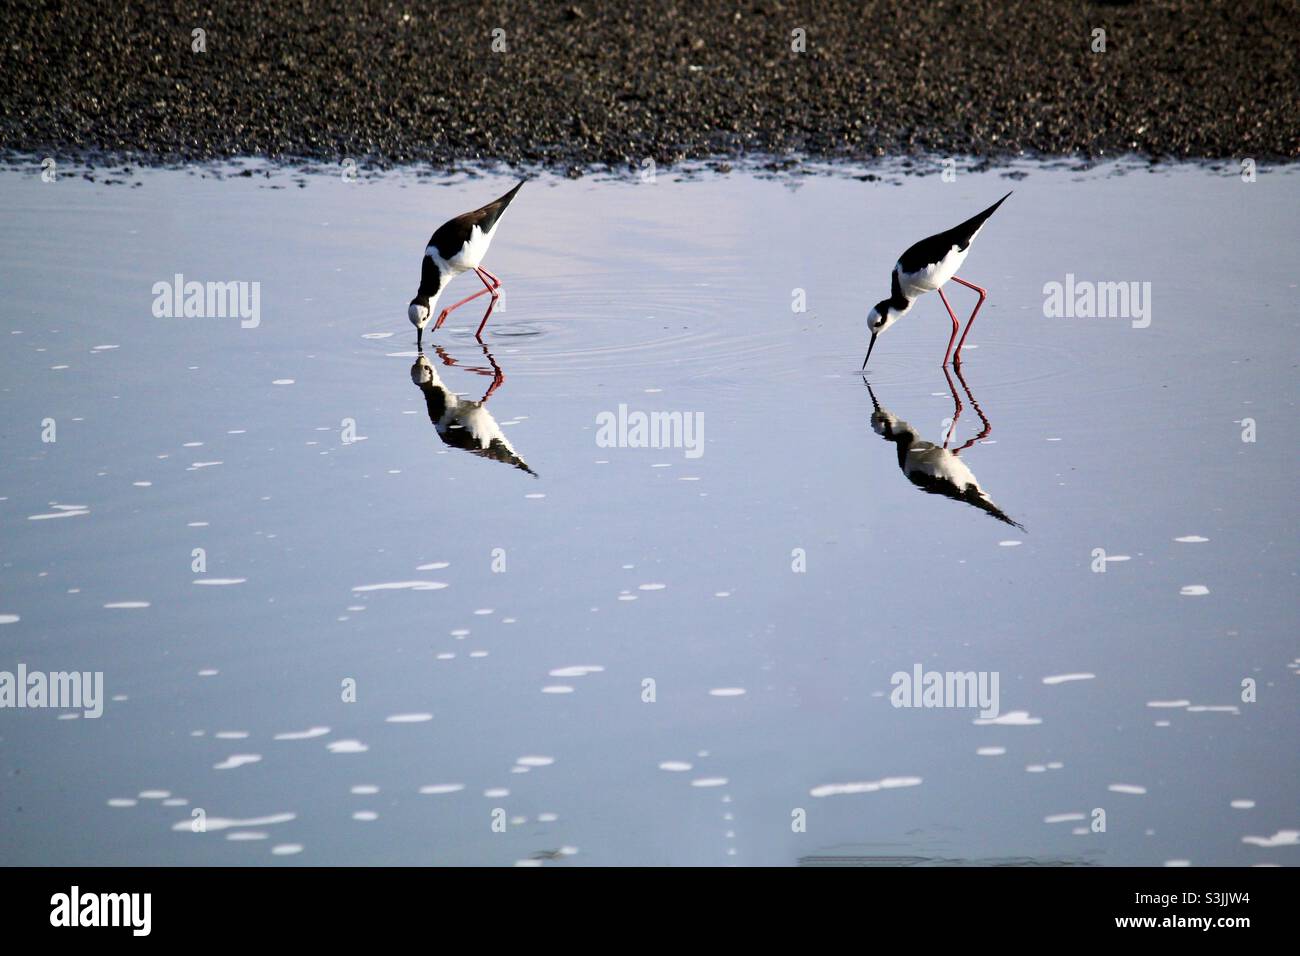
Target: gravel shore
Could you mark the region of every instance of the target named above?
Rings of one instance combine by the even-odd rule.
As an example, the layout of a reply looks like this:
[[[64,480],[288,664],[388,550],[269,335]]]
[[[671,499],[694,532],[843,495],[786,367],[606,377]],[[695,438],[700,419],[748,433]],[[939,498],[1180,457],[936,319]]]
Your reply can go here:
[[[1064,0],[905,2],[788,2],[574,3],[506,2],[464,6],[346,0],[315,2],[132,3],[74,0],[56,5],[6,1],[0,65],[0,150],[75,157],[103,155],[140,162],[192,161],[244,155],[388,164],[428,161],[436,166],[495,160],[563,168],[771,154],[856,159],[924,153],[1000,158],[1026,153],[1104,156],[1131,152],[1162,158],[1300,159],[1300,20],[1295,2],[1077,3]],[[1097,29],[1105,30],[1105,52],[1094,52]],[[202,29],[205,52],[194,52],[196,29]]]

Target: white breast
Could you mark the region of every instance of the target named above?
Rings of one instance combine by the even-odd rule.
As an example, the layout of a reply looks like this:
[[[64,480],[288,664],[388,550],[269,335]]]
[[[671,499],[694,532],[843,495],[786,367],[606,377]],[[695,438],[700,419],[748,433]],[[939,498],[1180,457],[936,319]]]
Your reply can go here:
[[[954,245],[940,262],[913,273],[904,272],[898,263],[895,267],[903,293],[910,298],[915,298],[924,293],[937,290],[945,284],[957,273],[969,253],[970,245],[964,250],[960,250]]]
[[[484,257],[497,227],[495,223],[491,231],[485,232],[477,225],[472,227],[469,239],[457,254],[448,259],[443,259],[435,246],[431,245],[426,248],[426,255],[434,260],[442,272],[453,276],[478,267]]]

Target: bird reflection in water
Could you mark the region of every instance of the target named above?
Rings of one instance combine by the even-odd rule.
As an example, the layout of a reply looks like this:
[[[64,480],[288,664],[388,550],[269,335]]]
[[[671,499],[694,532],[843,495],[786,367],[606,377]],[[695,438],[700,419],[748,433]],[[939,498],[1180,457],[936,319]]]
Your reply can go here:
[[[435,350],[443,365],[458,367],[493,379],[481,399],[476,402],[463,399],[449,389],[439,378],[436,368],[421,351],[410,372],[413,383],[423,392],[430,420],[444,444],[467,451],[477,456],[509,464],[533,476],[538,476],[515,451],[486,406],[487,401],[506,379],[486,345],[480,345],[489,366],[461,366],[439,345]]]
[[[966,463],[959,457],[961,453],[986,437],[991,432],[991,424],[974,398],[959,368],[955,369],[957,377],[983,426],[981,431],[957,448],[948,448],[963,408],[961,398],[946,367],[944,374],[954,401],[954,413],[942,446],[923,440],[910,424],[900,419],[881,405],[868,380],[864,377],[874,408],[871,420],[873,429],[880,435],[897,446],[898,464],[907,479],[928,493],[940,495],[964,502],[1024,532],[1024,527],[1001,510],[981,487]]]

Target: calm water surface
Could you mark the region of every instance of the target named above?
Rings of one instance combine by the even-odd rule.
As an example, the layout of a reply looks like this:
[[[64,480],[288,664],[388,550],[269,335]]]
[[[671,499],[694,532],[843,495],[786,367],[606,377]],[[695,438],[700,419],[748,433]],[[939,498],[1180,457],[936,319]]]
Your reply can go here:
[[[486,260],[507,288],[480,346],[473,338],[483,300],[458,310],[418,355],[406,313],[425,240],[438,222],[503,193],[508,178],[430,180],[399,172],[351,184],[331,175],[215,176],[212,170],[131,172],[119,183],[1,173],[0,308],[0,669],[103,671],[107,703],[99,720],[56,710],[0,710],[0,861],[13,864],[766,864],[875,861],[1293,865],[1300,861],[1296,488],[1297,172],[1271,171],[1254,183],[1198,167],[1149,172],[1026,166],[1018,182],[994,172],[941,178],[659,176],[656,183],[537,179],[518,194]],[[888,270],[904,247],[985,207],[1010,187],[1016,191],[981,234],[962,274],[990,290],[956,377],[938,367],[951,323],[933,295],[881,338],[864,381],[865,309],[888,294]],[[891,676],[916,669],[997,674],[1001,710],[891,707]],[[260,318],[155,318],[153,285],[185,280],[260,282]],[[1044,317],[1044,285],[1072,281],[1150,283],[1150,320]],[[606,447],[601,421],[682,412],[694,447]],[[443,305],[474,291],[472,274],[453,283]],[[953,307],[969,314],[973,294],[953,286]]]

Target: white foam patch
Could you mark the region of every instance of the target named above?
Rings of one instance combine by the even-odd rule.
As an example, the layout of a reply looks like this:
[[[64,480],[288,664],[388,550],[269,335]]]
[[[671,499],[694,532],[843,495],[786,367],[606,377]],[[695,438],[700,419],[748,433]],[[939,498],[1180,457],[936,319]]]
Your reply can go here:
[[[670,772],[687,772],[694,768],[690,762],[676,761],[663,761],[658,764],[659,769]]]
[[[923,782],[921,777],[889,777],[876,781],[865,781],[825,784],[812,788],[809,792],[812,797],[823,797],[877,792],[882,790],[918,786]]]
[[[238,831],[227,834],[226,838],[228,841],[245,842],[265,840],[269,836],[264,832],[258,831]]]
[[[151,602],[139,601],[124,601],[118,602],[105,603],[103,607],[107,609],[142,609],[151,607]]]
[[[728,779],[724,777],[708,777],[704,778],[698,778],[691,781],[691,786],[701,788],[711,788],[724,786],[728,784]]]
[[[529,767],[541,767],[553,765],[555,761],[554,757],[537,755],[528,755],[517,758],[516,763],[517,765]]]
[[[378,813],[373,811],[357,811],[352,814],[352,818],[357,821],[368,822],[378,819]]]
[[[171,796],[171,792],[166,790],[143,790],[138,795],[139,799],[164,800]]]
[[[191,582],[196,585],[221,586],[238,585],[246,582],[247,578],[218,578],[211,577],[207,578],[197,578]]]
[[[638,586],[638,589],[642,591],[656,591],[665,589],[667,585],[663,583],[651,582],[653,583],[645,583]]]
[[[547,694],[568,694],[574,691],[573,686],[563,685],[549,685],[542,688],[540,692]]]
[[[1084,821],[1088,818],[1082,813],[1065,813],[1046,816],[1043,821],[1048,824],[1053,824],[1067,822],[1075,822]]]
[[[429,713],[403,713],[391,715],[385,718],[386,722],[391,723],[419,723],[432,721],[433,715]]]
[[[458,783],[451,783],[449,784],[439,784],[420,786],[418,793],[428,795],[435,795],[448,794],[463,791],[465,788],[464,784]]]
[[[89,514],[89,506],[56,506],[54,511],[46,513],[42,513],[28,516],[28,520],[45,520],[81,516]]]
[[[448,587],[447,583],[434,581],[420,580],[413,581],[402,581],[388,582],[352,587],[353,592],[366,592],[390,590],[438,590]]]
[[[16,614],[0,614],[0,624],[9,624],[16,623],[21,620],[20,616]]]
[[[1230,806],[1234,809],[1253,809],[1256,805],[1255,800],[1246,799],[1235,799],[1231,801]]]
[[[579,677],[586,676],[590,674],[603,672],[605,668],[599,665],[576,665],[553,669],[548,672],[548,676],[557,677]]]
[[[358,740],[352,739],[345,739],[328,743],[327,748],[331,753],[340,754],[349,754],[362,753],[368,751],[368,746]]]
[[[1185,708],[1191,705],[1190,700],[1180,699],[1176,700],[1160,700],[1147,702],[1146,706],[1150,708]]]
[[[483,791],[483,796],[489,798],[500,798],[509,797],[510,791],[506,788],[488,788]]]
[[[746,694],[746,689],[738,687],[726,687],[722,688],[716,688],[709,690],[709,695],[717,697],[731,697],[742,696]]]
[[[1175,542],[1182,543],[1204,543],[1209,541],[1209,538],[1197,535],[1188,535],[1175,538]]]
[[[444,561],[437,561],[419,565],[415,569],[420,571],[439,570],[449,567],[451,563]]]
[[[112,798],[107,801],[108,806],[116,808],[122,808],[133,807],[137,805],[137,800],[130,798]]]
[[[260,762],[262,758],[261,755],[253,754],[235,754],[230,756],[223,761],[213,766],[214,770],[226,770],[235,769],[245,765]]]
[[[1005,755],[1007,751],[1005,747],[996,746],[977,747],[976,754],[980,756],[1000,756]]]
[[[1183,596],[1203,596],[1209,594],[1209,589],[1204,585],[1187,585],[1182,587],[1179,593]]]
[[[299,740],[310,739],[326,735],[330,732],[330,728],[325,726],[315,726],[304,731],[284,732],[275,734],[273,740]]]
[[[1048,685],[1055,685],[1070,682],[1095,679],[1096,674],[1083,672],[1081,673],[1072,673],[1049,676],[1042,678],[1042,683]]]
[[[977,718],[973,720],[973,724],[983,726],[987,725],[1010,726],[1027,726],[1038,725],[1042,723],[1041,718],[1031,717],[1027,711],[1012,711],[993,718]]]
[[[286,856],[300,854],[304,848],[302,844],[279,844],[271,848],[271,854],[278,856]]]
[[[374,795],[380,793],[380,788],[375,785],[355,785],[350,788],[350,793],[356,795]]]
[[[1110,784],[1107,789],[1112,792],[1119,793],[1137,795],[1145,795],[1147,791],[1145,787],[1138,785],[1117,783],[1115,784]]]
[[[1254,836],[1242,836],[1242,843],[1268,848],[1300,845],[1300,830],[1280,830],[1268,837]]]
[[[255,818],[239,819],[208,816],[205,821],[205,831],[210,832],[236,828],[243,828],[269,826],[292,821],[297,818],[295,813],[287,812]],[[173,824],[172,830],[178,832],[192,832],[192,820],[184,819]]]

